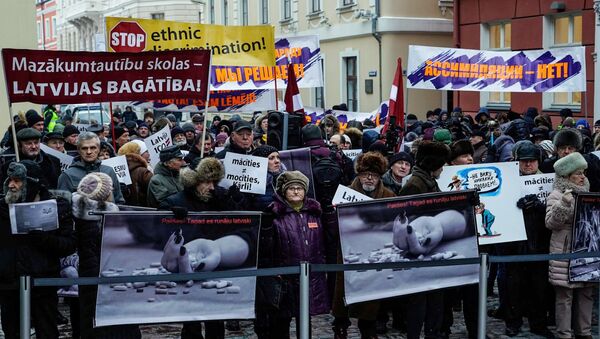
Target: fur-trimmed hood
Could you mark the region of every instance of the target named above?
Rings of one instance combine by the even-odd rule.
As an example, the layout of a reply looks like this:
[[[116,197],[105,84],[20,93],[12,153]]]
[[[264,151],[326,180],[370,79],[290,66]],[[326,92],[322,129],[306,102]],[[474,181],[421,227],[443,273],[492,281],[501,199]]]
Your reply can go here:
[[[569,178],[562,177],[558,175],[555,175],[555,179],[554,181],[553,188],[563,193],[567,190],[570,190],[574,192],[589,192],[590,188],[590,184],[588,179],[586,176],[583,186],[576,185],[567,179]]]
[[[129,171],[131,172],[137,168],[140,167],[147,168],[148,166],[148,162],[141,156],[137,154],[132,153],[130,154],[125,154],[128,165]]]
[[[378,152],[369,152],[365,153],[361,153],[357,158],[355,164],[355,170],[357,174],[365,172],[372,172],[380,175],[381,177],[387,171],[388,167],[388,162],[386,158],[382,154]]]
[[[197,186],[201,182],[219,182],[224,176],[224,168],[221,162],[217,159],[213,157],[208,157],[201,160],[195,170],[184,168],[180,171],[179,180],[185,188],[191,188]]]

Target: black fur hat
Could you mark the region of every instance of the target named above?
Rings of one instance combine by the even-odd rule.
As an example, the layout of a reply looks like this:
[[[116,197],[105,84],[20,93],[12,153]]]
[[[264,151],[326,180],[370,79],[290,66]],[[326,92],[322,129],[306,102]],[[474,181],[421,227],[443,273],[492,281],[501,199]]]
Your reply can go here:
[[[386,158],[382,154],[378,152],[367,152],[365,153],[361,153],[357,158],[355,164],[355,170],[357,174],[367,172],[372,172],[377,174],[382,175],[388,170],[388,162]]]
[[[467,154],[473,155],[474,154],[474,150],[472,145],[470,141],[468,140],[459,140],[454,142],[450,145],[451,153],[449,160],[451,161],[462,155]]]
[[[416,157],[416,166],[417,166],[426,171],[434,171],[442,167],[446,164],[449,159],[451,153],[450,148],[446,145],[440,142],[424,142],[419,145],[417,150]]]
[[[578,130],[571,128],[565,128],[558,131],[555,135],[553,139],[553,143],[556,149],[563,146],[571,146],[575,147],[579,151],[582,147],[582,137]]]

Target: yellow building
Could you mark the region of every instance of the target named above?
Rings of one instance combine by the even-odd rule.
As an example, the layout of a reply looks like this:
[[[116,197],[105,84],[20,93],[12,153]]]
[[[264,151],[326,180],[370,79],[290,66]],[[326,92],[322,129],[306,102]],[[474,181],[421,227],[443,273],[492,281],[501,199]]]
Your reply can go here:
[[[2,0],[2,10],[0,14],[0,32],[4,32],[0,37],[0,48],[6,48],[37,49],[38,45],[36,27],[36,4],[34,1],[12,0]],[[10,124],[9,109],[4,72],[2,67],[0,67],[0,105],[0,112],[2,112],[0,120],[0,139]],[[13,104],[13,113],[16,114],[20,111],[24,111],[30,108],[40,109],[39,105],[29,104]],[[3,62],[0,58],[0,66]]]

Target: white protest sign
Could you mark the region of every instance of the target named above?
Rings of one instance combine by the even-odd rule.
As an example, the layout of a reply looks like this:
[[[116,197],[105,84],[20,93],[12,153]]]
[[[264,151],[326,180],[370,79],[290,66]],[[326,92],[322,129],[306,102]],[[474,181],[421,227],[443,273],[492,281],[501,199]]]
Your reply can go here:
[[[214,150],[216,154],[222,151],[223,149],[224,151],[224,147],[215,147]]]
[[[168,125],[156,133],[144,139],[146,145],[150,156],[150,163],[153,168],[160,162],[160,152],[163,148],[173,145],[172,141],[169,127]]]
[[[61,167],[61,171],[63,171],[67,169],[72,164],[74,157],[51,148],[44,144],[40,144],[40,147],[42,151],[59,159]]]
[[[266,190],[268,163],[268,159],[266,158],[228,152],[227,152],[223,162],[225,170],[225,177],[221,180],[220,185],[224,187],[229,187],[234,184],[238,186],[241,192],[257,194],[265,194]]]
[[[521,181],[522,197],[532,194],[536,195],[541,202],[546,203],[547,198],[553,190],[553,186],[555,175],[556,174],[550,173],[546,174],[539,174],[523,176],[520,177]]]
[[[58,229],[58,218],[57,203],[55,199],[50,199],[37,202],[31,202],[12,204],[9,205],[9,211],[12,234],[26,234],[34,230],[48,231]]]
[[[339,185],[332,200],[332,205],[337,205],[345,203],[357,202],[362,201],[372,200],[373,199],[359,192],[347,187],[343,185]]]
[[[128,185],[132,184],[130,173],[128,167],[128,165],[125,154],[121,156],[119,156],[103,160],[102,164],[110,167],[114,170],[119,182],[123,184]]]
[[[352,149],[348,150],[343,150],[343,153],[352,160],[354,160],[361,152],[362,154],[362,149]]]
[[[90,124],[73,124],[78,130],[81,133],[88,131]]]
[[[591,152],[591,154],[595,155],[596,157],[600,159],[600,151],[593,151],[595,152]]]

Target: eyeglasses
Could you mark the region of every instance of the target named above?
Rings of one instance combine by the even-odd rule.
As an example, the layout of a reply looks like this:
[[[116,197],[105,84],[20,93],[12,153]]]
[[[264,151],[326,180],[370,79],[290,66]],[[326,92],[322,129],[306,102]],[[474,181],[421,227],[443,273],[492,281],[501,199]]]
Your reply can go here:
[[[380,175],[375,173],[369,172],[364,172],[357,175],[360,176],[358,177],[373,179],[377,179],[381,176]]]
[[[299,186],[290,186],[292,187],[288,187],[287,190],[299,192],[300,191],[304,191],[304,188]]]

